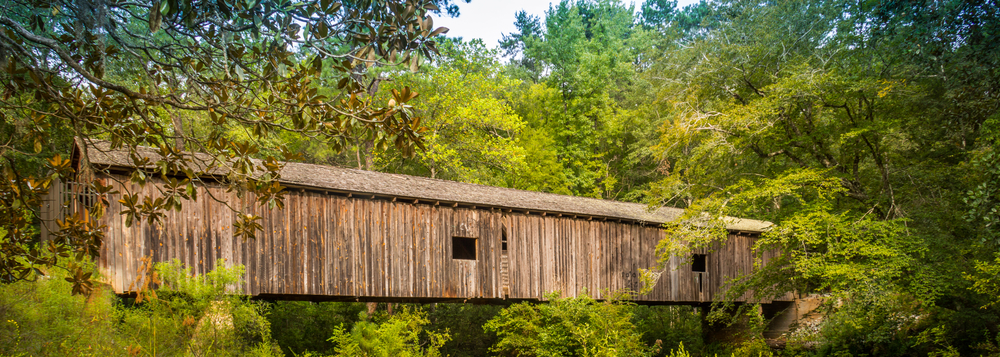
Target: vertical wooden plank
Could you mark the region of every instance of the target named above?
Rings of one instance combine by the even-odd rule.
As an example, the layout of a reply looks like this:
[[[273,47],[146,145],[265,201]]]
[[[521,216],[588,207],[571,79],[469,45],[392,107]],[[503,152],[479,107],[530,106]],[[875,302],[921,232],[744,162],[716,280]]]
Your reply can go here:
[[[429,284],[430,282],[428,278],[430,258],[428,247],[427,215],[429,209],[427,205],[415,205],[414,210],[415,215],[414,220],[413,230],[415,249],[414,273],[415,291],[414,295],[418,297],[430,297],[429,292]]]
[[[123,194],[119,193],[108,199],[111,207],[105,215],[110,217],[109,234],[106,239],[110,238],[110,255],[108,261],[108,270],[111,276],[113,288],[116,293],[124,293],[126,286],[123,286],[122,281],[121,260],[122,256],[121,243],[123,216],[121,215],[122,205],[118,201]],[[125,192],[124,185],[119,184],[116,179],[115,186],[115,191],[121,192]],[[61,206],[61,197],[58,202]]]
[[[398,281],[398,277],[394,276],[396,260],[394,256],[395,251],[392,243],[396,240],[393,238],[396,215],[395,204],[384,201],[380,201],[383,208],[382,210],[383,214],[381,218],[382,234],[381,250],[382,254],[382,278],[383,296],[395,296]]]
[[[337,289],[338,285],[334,282],[333,276],[339,271],[340,257],[335,254],[335,250],[340,242],[336,225],[336,205],[337,197],[328,194],[323,196],[319,203],[322,207],[323,212],[320,218],[321,222],[317,228],[321,236],[319,241],[321,254],[323,258],[322,263],[322,276],[319,280],[320,287],[319,291],[328,296],[344,295]]]
[[[288,291],[293,294],[301,294],[303,282],[303,253],[302,248],[304,238],[302,232],[303,221],[302,202],[306,198],[301,193],[293,195],[294,204],[289,211],[289,258],[287,262],[289,267],[290,273],[287,277],[290,288]]]
[[[452,254],[451,238],[454,234],[453,218],[455,214],[455,209],[446,207],[442,207],[441,214],[442,214],[440,222],[441,228],[440,240],[439,241],[441,253],[438,258],[441,264],[441,268],[437,273],[437,278],[443,293],[444,297],[458,297],[457,292],[453,290],[449,278],[457,274],[453,263]]]
[[[429,249],[429,270],[428,274],[429,286],[429,290],[428,295],[435,297],[444,297],[443,291],[439,287],[438,274],[443,268],[442,264],[440,260],[443,253],[441,247],[442,236],[443,232],[442,227],[444,224],[441,215],[442,208],[439,206],[433,206],[430,211],[429,224],[428,251]]]
[[[295,203],[289,213],[289,238],[290,258],[288,262],[291,272],[289,277],[291,288],[290,292],[294,294],[303,294],[304,271],[303,267],[305,262],[303,247],[305,239],[302,228],[304,224],[303,215],[303,202],[307,199],[303,193],[293,194]]]
[[[570,276],[570,284],[574,291],[576,296],[581,295],[585,293],[589,294],[584,283],[584,272],[583,268],[585,261],[582,257],[581,245],[583,243],[578,224],[574,219],[567,217],[563,219],[570,234],[569,238],[571,243],[570,251],[571,255],[567,263],[571,271]]]
[[[370,238],[369,232],[370,228],[369,219],[371,215],[369,201],[362,199],[355,199],[356,208],[355,227],[359,252],[362,255],[357,259],[356,270],[358,274],[356,278],[356,295],[363,296],[369,296],[370,294],[368,283],[371,279],[370,274],[371,269]]]
[[[275,211],[261,204],[257,206],[258,211],[266,222],[264,225],[266,234],[258,240],[257,249],[258,259],[261,266],[261,279],[259,283],[260,293],[269,293],[275,291],[277,281],[275,280],[276,268],[274,260],[277,253],[277,248],[276,239],[279,226],[278,218]]]
[[[342,296],[348,294],[341,288],[345,285],[339,280],[343,271],[343,265],[344,259],[340,252],[345,248],[344,243],[344,238],[341,230],[343,222],[341,218],[341,210],[343,206],[341,197],[326,195],[323,202],[324,207],[323,230],[324,237],[321,242],[323,246],[324,255],[326,259],[324,263],[324,276],[323,283],[326,294],[333,296],[339,295]]]
[[[537,262],[539,268],[536,275],[536,280],[538,284],[537,295],[541,300],[550,289],[548,278],[552,276],[549,270],[550,264],[548,260],[547,247],[547,241],[544,234],[544,223],[540,217],[529,215],[530,225],[530,229],[536,245]]]
[[[340,235],[343,245],[341,246],[340,255],[344,261],[341,266],[342,270],[338,276],[339,280],[338,284],[348,287],[341,290],[347,295],[357,296],[358,292],[357,288],[358,272],[357,265],[360,260],[360,248],[357,241],[358,239],[355,228],[357,211],[354,197],[339,200],[338,209],[338,216],[340,221],[338,224]]]
[[[368,296],[380,296],[381,288],[381,280],[377,278],[381,273],[381,260],[378,256],[381,237],[379,224],[380,206],[379,202],[366,200],[366,205],[370,208],[366,213],[366,218],[367,226],[365,227],[367,244],[368,258],[369,264],[367,269],[368,273],[368,278],[366,282]]]
[[[316,225],[321,220],[323,207],[318,204],[319,194],[312,192],[306,192],[303,208],[303,216],[307,219],[303,222],[304,232],[303,260],[304,266],[303,293],[309,295],[316,295],[318,286],[317,279],[322,273],[322,258],[317,252],[317,241],[319,238],[319,233]]]
[[[287,264],[288,260],[288,244],[289,240],[288,235],[289,231],[288,222],[288,214],[289,210],[275,208],[273,211],[275,215],[275,229],[274,244],[275,251],[273,260],[275,265],[275,271],[273,276],[274,282],[274,288],[269,292],[280,294],[286,294],[288,290],[287,282],[287,277],[289,273]]]
[[[388,216],[389,210],[385,201],[380,200],[375,202],[377,206],[376,215],[376,243],[375,248],[377,263],[376,286],[377,288],[375,296],[389,296],[388,291],[387,267],[388,263],[386,248],[386,238],[388,231]]]

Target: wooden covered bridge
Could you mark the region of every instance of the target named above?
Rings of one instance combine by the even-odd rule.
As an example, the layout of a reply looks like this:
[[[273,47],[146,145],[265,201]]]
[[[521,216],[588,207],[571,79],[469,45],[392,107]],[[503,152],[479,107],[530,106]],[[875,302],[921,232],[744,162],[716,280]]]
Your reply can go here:
[[[210,182],[197,187],[199,200],[184,203],[182,211],[169,211],[161,224],[136,223],[126,228],[118,195],[112,195],[103,222],[107,229],[98,264],[117,294],[130,294],[129,286],[136,278],[142,256],[157,262],[178,259],[198,273],[209,272],[220,258],[228,265],[243,264],[247,269],[242,291],[262,298],[325,300],[421,302],[442,301],[544,300],[547,293],[557,291],[566,297],[586,293],[599,300],[616,291],[641,289],[638,269],[656,267],[655,245],[666,236],[660,225],[677,218],[682,210],[664,207],[650,213],[645,205],[509,189],[419,177],[289,162],[282,169],[280,182],[287,187],[284,209],[268,209]],[[728,240],[714,251],[700,251],[693,257],[674,257],[649,293],[635,296],[636,301],[657,304],[694,304],[712,301],[726,280],[753,269],[752,242],[767,223],[753,220],[732,220]],[[134,170],[127,152],[112,150],[106,141],[78,141],[73,157],[76,172],[100,179],[118,191],[157,196],[156,181],[144,187],[130,183],[127,176]],[[42,214],[53,219],[93,202],[75,183],[64,183],[52,191]],[[244,241],[233,236],[233,211],[219,201],[262,215],[263,230],[256,239]]]

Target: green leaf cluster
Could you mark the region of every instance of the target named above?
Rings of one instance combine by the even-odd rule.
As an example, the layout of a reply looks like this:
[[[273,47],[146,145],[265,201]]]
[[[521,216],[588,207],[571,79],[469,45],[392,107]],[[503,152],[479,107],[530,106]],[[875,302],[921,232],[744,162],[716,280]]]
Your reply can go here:
[[[585,295],[574,298],[559,298],[557,293],[548,296],[549,300],[547,304],[518,303],[505,309],[484,325],[484,329],[497,334],[498,340],[489,351],[505,355],[534,356],[651,356],[659,349],[659,345],[649,346],[643,343],[641,334],[632,323],[632,305],[619,301],[610,301],[598,302]]]
[[[390,357],[394,356],[409,357],[424,356],[428,357],[441,356],[439,349],[451,338],[447,331],[441,332],[425,331],[423,327],[429,323],[424,312],[405,308],[387,317],[386,321],[378,322],[368,321],[367,316],[363,316],[360,321],[354,324],[349,331],[341,324],[333,330],[333,334],[329,340],[335,344],[335,353],[339,356],[367,356]]]

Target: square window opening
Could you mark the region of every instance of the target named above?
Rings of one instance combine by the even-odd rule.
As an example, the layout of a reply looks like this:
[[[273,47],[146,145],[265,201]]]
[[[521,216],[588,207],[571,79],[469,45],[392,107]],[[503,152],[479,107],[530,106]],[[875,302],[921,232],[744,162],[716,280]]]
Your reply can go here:
[[[707,272],[707,255],[703,254],[692,254],[692,272],[703,272],[701,273]]]
[[[457,237],[452,237],[452,259],[469,260],[476,260],[477,242],[477,238]]]

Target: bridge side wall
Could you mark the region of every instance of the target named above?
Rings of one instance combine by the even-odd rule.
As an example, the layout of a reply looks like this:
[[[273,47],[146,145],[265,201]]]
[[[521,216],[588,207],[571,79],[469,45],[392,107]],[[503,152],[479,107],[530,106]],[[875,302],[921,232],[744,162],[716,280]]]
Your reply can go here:
[[[638,269],[657,270],[656,244],[665,237],[665,232],[658,226],[643,225],[567,217],[532,215],[513,212],[504,214],[503,225],[508,232],[510,298],[537,299],[549,292],[558,291],[564,296],[577,296],[584,293],[598,299],[610,298],[615,292],[629,290],[639,292],[643,287]],[[755,238],[745,234],[731,233],[726,241],[709,248],[696,250],[692,253],[707,255],[705,272],[693,272],[690,257],[670,257],[650,292],[633,296],[638,301],[684,303],[710,302],[724,292],[725,283],[731,278],[750,272],[754,262],[752,248]]]
[[[137,222],[126,228],[119,194],[108,197],[110,204],[102,221],[108,228],[99,263],[117,293],[136,291],[141,259],[147,256],[156,262],[178,259],[199,275],[212,270],[220,258],[225,265],[245,265],[247,274],[241,289],[247,294],[313,297],[345,297],[421,299],[544,299],[546,294],[558,290],[566,297],[585,293],[602,300],[615,291],[641,289],[638,269],[656,267],[655,246],[665,235],[658,227],[606,221],[471,208],[376,199],[369,195],[343,195],[292,189],[285,194],[285,209],[270,209],[217,185],[198,186],[198,201],[184,201],[182,210],[169,212],[157,223]],[[753,238],[735,234],[717,248],[700,252],[708,255],[708,273],[693,273],[688,258],[673,257],[650,293],[635,297],[641,301],[675,303],[710,302],[728,277],[752,268],[750,249]],[[256,239],[244,241],[233,236],[234,213],[227,205],[262,217]],[[141,187],[128,181],[124,175],[102,176],[119,191],[158,197],[157,182]],[[452,260],[452,237],[476,238],[476,260]],[[507,236],[509,294],[505,295],[501,268],[502,236]]]
[[[184,201],[182,210],[167,212],[160,223],[140,222],[126,228],[118,195],[109,198],[111,206],[104,218],[108,233],[102,249],[106,270],[116,291],[122,293],[133,291],[141,258],[147,256],[158,262],[178,259],[199,274],[212,270],[216,261],[222,258],[227,265],[243,264],[248,271],[243,289],[247,294],[302,295],[419,298],[499,298],[500,212],[496,211],[388,201],[359,196],[348,197],[307,191],[286,192],[284,209],[270,209],[255,203],[249,198],[241,198],[219,186],[198,187],[198,202]],[[262,217],[263,231],[258,232],[256,239],[244,241],[233,236],[233,212],[224,203]],[[452,260],[452,241],[453,236],[477,238],[477,260]],[[116,176],[107,178],[120,191],[157,197],[156,185],[138,186]]]

